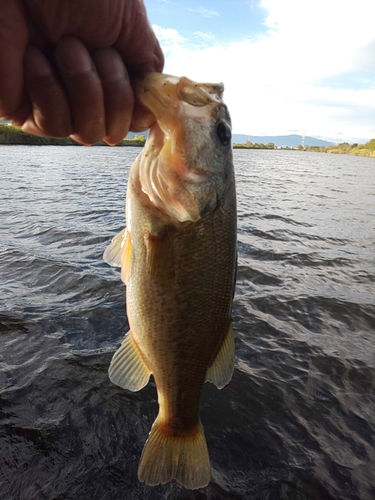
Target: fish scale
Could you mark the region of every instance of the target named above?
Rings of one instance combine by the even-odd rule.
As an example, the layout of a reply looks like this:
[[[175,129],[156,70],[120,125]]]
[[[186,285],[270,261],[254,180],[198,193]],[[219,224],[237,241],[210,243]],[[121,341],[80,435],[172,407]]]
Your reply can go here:
[[[230,307],[233,290],[233,266],[235,242],[235,233],[230,230],[235,214],[234,207],[228,207],[227,213],[216,211],[199,223],[201,234],[197,236],[196,224],[190,224],[166,241],[166,245],[173,245],[173,252],[177,257],[174,264],[176,278],[155,280],[150,273],[144,273],[146,254],[143,235],[134,233],[133,251],[138,255],[137,261],[143,262],[143,266],[137,264],[128,285],[127,306],[131,313],[131,327],[137,343],[143,346],[147,364],[154,375],[159,393],[166,384],[166,379],[172,370],[180,371],[179,384],[174,384],[173,399],[171,390],[164,395],[170,401],[177,405],[178,397],[188,383],[194,395],[193,400],[199,399],[199,395],[207,370],[219,350],[230,323]],[[213,252],[214,244],[218,239],[222,242],[219,252]],[[196,414],[191,426],[197,423]],[[188,258],[192,254],[196,254],[196,259]],[[227,262],[232,262],[232,266],[227,266]],[[171,265],[164,261],[162,265]],[[169,307],[165,308],[167,302]]]

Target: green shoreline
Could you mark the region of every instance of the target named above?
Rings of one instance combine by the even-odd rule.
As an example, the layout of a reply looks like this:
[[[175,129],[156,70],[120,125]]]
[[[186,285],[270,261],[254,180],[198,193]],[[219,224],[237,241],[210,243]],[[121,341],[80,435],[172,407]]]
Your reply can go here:
[[[0,145],[31,145],[42,146],[46,145],[69,146],[83,146],[68,137],[62,138],[56,138],[37,136],[25,133],[20,128],[5,124],[0,124]],[[136,135],[130,139],[125,138],[115,146],[134,146],[143,147],[146,139],[143,135]],[[100,141],[94,145],[97,146],[108,146],[104,141]]]
[[[375,157],[375,138],[364,144],[353,144],[343,143],[333,146],[326,147],[320,146],[303,146],[301,145],[297,147],[277,147],[272,143],[268,143],[267,145],[259,143],[252,143],[248,141],[246,144],[234,144],[233,149],[266,149],[289,150],[307,151],[314,152],[319,152],[331,154],[346,154],[365,157]]]
[[[364,144],[354,144],[342,143],[335,146],[324,147],[320,146],[304,146],[280,148],[271,143],[265,144],[248,142],[244,144],[234,144],[233,149],[265,149],[272,150],[276,149],[281,150],[292,150],[319,152],[331,154],[345,154],[368,157],[375,157],[375,138]],[[64,138],[55,138],[35,136],[24,132],[18,127],[5,124],[0,124],[0,145],[35,145],[40,146],[47,145],[70,146],[82,146],[68,137]],[[141,135],[136,135],[132,138],[126,138],[119,142],[116,146],[130,146],[143,147],[146,140],[145,136]],[[94,145],[97,146],[108,146],[102,140]]]

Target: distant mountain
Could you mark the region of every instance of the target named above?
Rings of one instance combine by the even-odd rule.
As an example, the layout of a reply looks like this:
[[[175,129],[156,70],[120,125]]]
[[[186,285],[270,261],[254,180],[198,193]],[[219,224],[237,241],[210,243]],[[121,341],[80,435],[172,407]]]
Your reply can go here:
[[[246,143],[249,139],[251,143],[262,143],[264,144],[273,143],[277,146],[283,146],[296,147],[302,144],[302,136],[293,134],[294,135],[272,136],[256,136],[241,134],[233,134],[233,143],[242,144]],[[326,147],[334,145],[334,143],[315,138],[309,136],[305,136],[304,143],[305,146],[326,146]]]
[[[256,136],[241,134],[233,134],[232,141],[233,139],[233,143],[240,144],[245,144],[249,140],[253,143],[260,143],[264,144],[273,143],[277,146],[281,146],[296,147],[302,144],[302,136],[300,135],[265,136]],[[305,136],[304,143],[305,146],[324,146],[326,147],[334,145],[334,143],[308,136]],[[132,138],[136,135],[142,135],[146,137],[148,136],[148,130],[143,132],[137,133],[129,132],[126,138]]]

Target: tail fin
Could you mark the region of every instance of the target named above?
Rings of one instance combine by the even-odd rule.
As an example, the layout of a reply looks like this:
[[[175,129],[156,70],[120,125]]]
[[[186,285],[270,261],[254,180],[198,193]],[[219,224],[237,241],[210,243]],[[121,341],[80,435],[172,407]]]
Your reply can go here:
[[[195,428],[187,434],[183,434],[178,436],[171,436],[163,430],[163,426],[159,423],[157,418],[153,425],[148,439],[144,448],[138,470],[138,474],[139,480],[151,486],[164,484],[175,478],[184,488],[193,489],[202,488],[208,484],[210,480],[210,464],[207,447],[202,424],[199,422]]]

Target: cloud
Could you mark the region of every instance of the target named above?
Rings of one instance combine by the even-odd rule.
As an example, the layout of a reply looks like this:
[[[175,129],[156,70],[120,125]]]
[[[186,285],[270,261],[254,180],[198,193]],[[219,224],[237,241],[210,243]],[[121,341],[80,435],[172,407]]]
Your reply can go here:
[[[273,46],[274,54],[280,57],[287,53],[300,63],[309,78],[322,75],[326,76],[358,69],[359,65],[366,66],[370,61],[371,54],[374,62],[374,52],[370,49],[375,42],[373,23],[373,16],[365,13],[375,12],[372,0],[358,0],[355,4],[338,0],[316,0],[312,1],[288,0],[261,0],[260,5],[266,10],[267,14],[265,23],[269,30],[268,34]]]
[[[210,32],[208,32],[197,31],[192,33],[192,35],[196,38],[201,40],[204,42],[210,42],[215,39],[215,36]]]
[[[196,32],[191,38],[181,37],[177,31],[157,27],[157,35],[166,54],[166,72],[179,75],[186,75],[198,81],[225,81],[225,99],[232,114],[233,128],[235,133],[268,134],[283,134],[295,128],[307,134],[333,139],[341,131],[347,139],[362,137],[367,140],[375,136],[375,81],[370,69],[375,67],[375,37],[373,27],[373,16],[366,14],[373,11],[373,0],[357,0],[355,5],[337,0],[305,0],[261,0],[260,4],[266,12],[264,33],[255,39],[245,38],[224,45],[213,41],[208,47],[209,40]]]
[[[183,47],[188,41],[187,39],[180,34],[176,29],[172,28],[163,28],[155,24],[152,26],[155,33],[158,39],[160,44],[166,53],[171,50],[177,51],[179,47]]]
[[[200,14],[204,17],[209,18],[216,17],[220,15],[217,11],[207,9],[201,6],[197,8],[188,8],[188,10],[192,12],[196,12]]]

